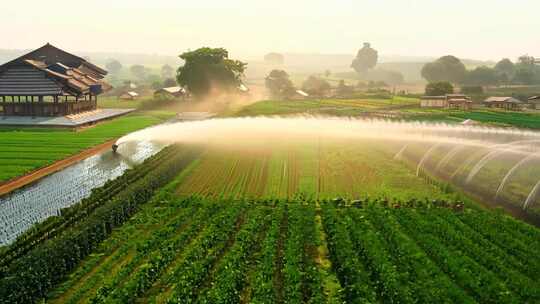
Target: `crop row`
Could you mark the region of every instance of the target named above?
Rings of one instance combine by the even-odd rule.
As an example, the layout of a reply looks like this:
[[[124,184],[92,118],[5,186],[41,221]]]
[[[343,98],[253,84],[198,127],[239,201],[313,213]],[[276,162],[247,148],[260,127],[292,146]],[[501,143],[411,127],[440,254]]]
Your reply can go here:
[[[80,261],[89,254],[105,239],[111,234],[113,228],[120,226],[138,210],[139,206],[150,200],[154,192],[162,187],[172,179],[193,160],[197,152],[193,151],[188,157],[182,154],[175,155],[164,161],[155,167],[145,176],[128,185],[122,193],[105,203],[101,204],[91,213],[85,216],[68,230],[63,231],[54,238],[46,241],[33,248],[27,253],[12,261],[2,274],[0,281],[0,302],[5,303],[30,303],[44,297],[50,289],[63,279]]]
[[[478,214],[489,218],[495,216],[491,212],[469,209],[456,211],[452,208],[400,207],[387,208],[383,205],[371,204],[344,206],[334,203],[328,203],[323,206],[323,221],[328,237],[328,244],[334,266],[344,290],[347,301],[370,303],[374,301],[409,303],[421,302],[426,303],[530,303],[539,301],[540,286],[538,273],[532,273],[523,266],[530,261],[532,267],[538,264],[533,260],[534,253],[530,250],[524,253],[523,259],[518,258],[500,246],[468,226],[463,222],[473,222],[485,231],[492,229],[486,222],[478,220]],[[514,220],[504,219],[507,224],[497,229],[505,230],[517,224],[526,233],[515,233],[515,243],[539,233]],[[539,238],[530,245],[538,246]],[[497,235],[491,230],[490,235]]]
[[[51,217],[44,222],[36,225],[26,232],[17,238],[15,242],[0,252],[0,267],[8,265],[13,260],[27,252],[35,246],[55,236],[71,226],[72,226],[92,213],[94,209],[106,202],[123,191],[126,191],[127,186],[146,175],[151,170],[169,157],[173,153],[177,152],[175,147],[171,147],[165,149],[160,153],[148,159],[142,164],[136,168],[128,170],[121,176],[113,180],[106,182],[104,186],[95,189],[89,197],[76,204],[61,210],[59,216]]]
[[[539,301],[540,279],[535,258],[540,241],[540,232],[535,228],[489,211],[468,208],[460,202],[423,200],[395,201],[365,199],[351,202],[342,200],[316,202],[303,200],[285,201],[257,201],[179,197],[175,192],[182,176],[180,172],[185,165],[174,167],[185,155],[170,156],[144,177],[134,183],[135,189],[153,189],[142,193],[133,193],[119,201],[115,198],[53,240],[46,241],[14,261],[7,275],[0,280],[0,303],[32,303],[44,298],[54,303],[134,303],[139,302],[180,303],[489,303],[534,303]],[[324,276],[327,271],[338,280],[329,287]],[[493,240],[505,231],[509,245]],[[322,260],[327,260],[331,265],[324,269]],[[337,295],[331,302],[329,291]]]

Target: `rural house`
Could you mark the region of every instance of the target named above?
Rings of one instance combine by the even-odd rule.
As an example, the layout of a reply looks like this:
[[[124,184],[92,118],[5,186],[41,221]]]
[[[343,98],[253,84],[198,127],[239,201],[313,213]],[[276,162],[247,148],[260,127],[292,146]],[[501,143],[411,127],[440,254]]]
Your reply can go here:
[[[185,96],[187,91],[183,88],[179,86],[174,86],[176,87],[170,87],[164,88],[157,90],[153,93],[155,98],[172,99]]]
[[[540,110],[540,96],[533,96],[528,99],[529,104],[531,109]]]
[[[486,107],[493,108],[498,108],[508,110],[518,110],[522,107],[526,104],[520,100],[517,99],[512,97],[489,97],[483,102]]]
[[[123,93],[118,96],[118,99],[125,100],[134,100],[138,98],[139,96],[139,94],[133,91],[128,91]]]
[[[449,94],[442,96],[425,96],[421,97],[421,107],[426,108],[446,108],[455,109],[470,110],[472,107],[472,100],[468,96],[460,94]]]
[[[82,58],[55,47],[50,44],[46,45],[0,66],[0,103],[4,115],[37,116],[62,116],[95,110],[97,106],[97,96],[113,87],[102,80],[108,72]]]
[[[446,96],[447,102],[447,107],[450,109],[472,110],[472,102],[471,98],[465,95],[459,94],[447,94]]]

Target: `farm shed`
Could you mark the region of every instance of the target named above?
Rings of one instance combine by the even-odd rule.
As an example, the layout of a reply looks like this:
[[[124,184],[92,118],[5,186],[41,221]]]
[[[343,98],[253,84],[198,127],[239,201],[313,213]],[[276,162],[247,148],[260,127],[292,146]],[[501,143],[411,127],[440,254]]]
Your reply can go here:
[[[127,92],[125,92],[118,96],[118,99],[127,100],[134,100],[138,98],[139,96],[139,94],[135,92],[131,91]]]
[[[460,94],[449,94],[442,96],[427,96],[421,97],[421,107],[428,108],[442,108],[459,109],[468,110],[472,108],[472,100],[468,96]]]
[[[55,47],[50,44],[46,45],[0,66],[0,105],[2,106],[4,115],[35,116],[63,116],[97,109],[97,95],[112,88],[103,79],[108,72],[82,58]]]
[[[176,87],[171,87],[163,88],[154,92],[154,97],[159,98],[159,97],[164,98],[169,98],[171,99],[185,96],[187,91],[183,88],[179,86],[174,86]]]
[[[489,107],[490,108],[499,108],[509,110],[518,110],[526,104],[520,100],[517,99],[512,97],[489,97],[483,102],[485,106]]]
[[[533,109],[540,110],[540,96],[534,96],[527,99],[531,109]]]
[[[447,107],[447,103],[446,96],[425,96],[421,97],[421,107],[424,108],[443,108]]]
[[[471,100],[467,98],[449,98],[447,101],[448,105],[448,108],[453,109],[469,110],[472,109],[472,100]]]

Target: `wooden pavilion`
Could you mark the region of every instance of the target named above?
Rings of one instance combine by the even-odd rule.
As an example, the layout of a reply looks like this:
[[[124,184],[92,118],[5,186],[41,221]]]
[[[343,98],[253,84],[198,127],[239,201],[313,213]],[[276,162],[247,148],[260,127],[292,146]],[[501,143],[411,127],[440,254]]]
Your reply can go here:
[[[50,44],[44,46],[0,66],[0,105],[5,116],[13,115],[26,116],[61,116],[95,110],[97,106],[97,96],[112,87],[103,80],[107,71],[91,63],[86,60],[55,47]]]

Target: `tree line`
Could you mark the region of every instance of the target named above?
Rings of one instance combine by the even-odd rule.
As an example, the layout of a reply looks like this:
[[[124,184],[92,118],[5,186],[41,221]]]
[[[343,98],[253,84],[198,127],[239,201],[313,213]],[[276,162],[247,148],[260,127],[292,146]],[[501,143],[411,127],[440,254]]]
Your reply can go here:
[[[449,55],[440,58],[433,62],[426,64],[423,68],[421,72],[422,77],[432,83],[441,82],[448,82],[455,84],[470,86],[510,85],[531,85],[540,84],[540,66],[535,64],[535,58],[527,55],[521,56],[516,63],[506,58],[499,61],[494,67],[480,66],[470,70],[456,57]]]

